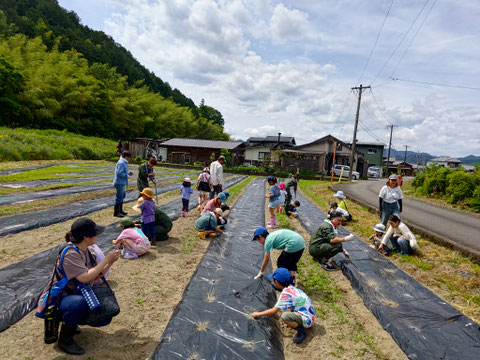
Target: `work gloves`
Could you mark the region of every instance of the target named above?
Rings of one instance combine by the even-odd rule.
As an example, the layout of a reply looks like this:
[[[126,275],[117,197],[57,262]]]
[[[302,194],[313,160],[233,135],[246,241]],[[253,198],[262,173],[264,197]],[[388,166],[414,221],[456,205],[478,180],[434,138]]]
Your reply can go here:
[[[354,239],[354,235],[352,234],[349,235],[344,238],[344,241],[352,241]]]
[[[258,279],[262,277],[263,277],[264,272],[260,271],[254,278],[254,279]]]

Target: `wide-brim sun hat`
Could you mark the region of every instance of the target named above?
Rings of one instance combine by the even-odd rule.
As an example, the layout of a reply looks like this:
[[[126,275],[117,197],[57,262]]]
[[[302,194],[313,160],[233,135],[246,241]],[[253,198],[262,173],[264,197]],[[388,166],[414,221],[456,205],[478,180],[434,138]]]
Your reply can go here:
[[[141,197],[137,199],[137,204],[132,207],[133,210],[137,212],[141,212],[140,205],[141,204],[146,200],[142,197]]]
[[[385,225],[381,224],[383,223],[379,223],[374,226],[376,227],[373,227],[373,230],[379,232],[385,233]]]
[[[338,192],[334,194],[333,197],[344,199],[346,198],[346,197],[343,192],[344,191],[336,191]]]
[[[222,208],[217,208],[213,211],[220,216],[222,216],[223,212],[221,209]]]
[[[144,188],[142,192],[139,193],[142,195],[144,195],[151,199],[155,198],[154,197],[154,193],[152,189],[147,187],[145,188]]]
[[[184,182],[192,183],[190,182],[192,182],[190,178],[189,177],[185,177],[187,178],[184,178]]]

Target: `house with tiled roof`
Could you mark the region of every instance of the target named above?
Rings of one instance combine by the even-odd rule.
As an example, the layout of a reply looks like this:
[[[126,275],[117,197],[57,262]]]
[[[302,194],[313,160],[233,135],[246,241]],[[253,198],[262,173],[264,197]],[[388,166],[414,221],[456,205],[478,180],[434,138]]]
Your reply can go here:
[[[461,165],[461,161],[455,158],[447,156],[442,156],[429,160],[426,165],[433,164],[438,164],[439,166],[451,168],[457,168]]]

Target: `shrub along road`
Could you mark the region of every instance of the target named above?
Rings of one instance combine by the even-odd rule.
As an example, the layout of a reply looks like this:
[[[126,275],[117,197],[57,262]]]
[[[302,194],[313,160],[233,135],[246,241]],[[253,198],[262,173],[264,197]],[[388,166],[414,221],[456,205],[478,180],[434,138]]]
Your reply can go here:
[[[403,211],[401,214],[402,219],[415,231],[438,240],[443,243],[451,246],[463,253],[472,257],[476,262],[480,262],[480,243],[478,239],[480,232],[480,217],[476,215],[462,212],[405,197],[403,201]],[[342,190],[347,196],[364,205],[378,209],[378,195],[381,188],[385,183],[385,179],[375,180],[361,181],[343,184],[337,184],[333,186],[337,190]]]

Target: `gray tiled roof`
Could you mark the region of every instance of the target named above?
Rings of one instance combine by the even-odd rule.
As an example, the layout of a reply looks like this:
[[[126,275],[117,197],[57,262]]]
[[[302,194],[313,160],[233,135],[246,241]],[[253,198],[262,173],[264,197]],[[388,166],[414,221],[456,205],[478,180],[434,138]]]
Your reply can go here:
[[[230,150],[234,149],[243,144],[243,142],[239,141],[222,141],[212,140],[196,139],[178,138],[174,138],[166,141],[162,142],[160,146],[175,146],[190,147],[205,148],[222,149],[226,149]]]
[[[461,161],[455,158],[447,156],[442,156],[429,160],[432,162],[452,162],[461,163]]]

